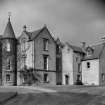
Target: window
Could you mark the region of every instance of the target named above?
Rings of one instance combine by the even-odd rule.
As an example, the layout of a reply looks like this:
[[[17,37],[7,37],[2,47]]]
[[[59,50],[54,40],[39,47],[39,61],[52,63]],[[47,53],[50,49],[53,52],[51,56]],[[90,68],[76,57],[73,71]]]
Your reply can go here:
[[[48,55],[43,55],[44,63],[44,69],[47,70],[48,70]]]
[[[25,51],[25,41],[23,41],[21,45],[22,52],[23,51]]]
[[[60,58],[56,58],[56,67],[58,72],[60,69],[60,65],[61,67],[60,62]]]
[[[11,70],[10,69],[11,63],[9,58],[7,61],[7,69]]]
[[[81,72],[81,65],[82,64],[78,63],[78,72]]]
[[[45,39],[44,37],[43,41],[44,49],[43,47],[44,51],[48,50],[48,39]]]
[[[65,84],[68,85],[69,83],[69,75],[65,75]]]
[[[8,41],[7,46],[7,50],[9,53],[10,49],[10,43]]]
[[[44,82],[48,82],[48,74],[44,74]]]
[[[77,81],[81,81],[81,76],[79,75],[77,75]]]
[[[60,54],[60,45],[58,45],[57,44],[56,49],[57,54]]]
[[[76,58],[76,62],[78,62],[79,58],[77,56]]]
[[[29,49],[29,41],[28,43],[26,38],[23,38],[21,41],[21,51],[23,51],[23,52]]]
[[[87,68],[90,68],[90,62],[87,62]]]
[[[7,74],[6,77],[6,81],[10,81],[10,74]]]
[[[105,74],[103,72],[102,75],[102,80],[105,80]]]

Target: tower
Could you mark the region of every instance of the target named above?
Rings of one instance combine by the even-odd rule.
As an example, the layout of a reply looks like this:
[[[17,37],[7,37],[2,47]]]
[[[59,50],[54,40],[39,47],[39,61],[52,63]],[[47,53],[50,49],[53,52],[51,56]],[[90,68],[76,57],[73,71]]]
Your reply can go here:
[[[16,85],[16,81],[17,79],[16,77],[17,71],[16,67],[17,69],[16,64],[16,58],[17,52],[16,54],[17,50],[16,52],[16,46],[17,42],[15,36],[11,23],[10,18],[10,17],[9,15],[8,21],[6,27],[4,31],[4,33],[2,37],[2,85]]]

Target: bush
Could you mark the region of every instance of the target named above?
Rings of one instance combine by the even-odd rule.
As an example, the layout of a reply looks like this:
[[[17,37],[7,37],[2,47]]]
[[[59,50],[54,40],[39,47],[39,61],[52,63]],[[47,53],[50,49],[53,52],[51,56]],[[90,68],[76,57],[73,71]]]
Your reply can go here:
[[[21,72],[23,79],[24,77],[24,81],[23,85],[31,85],[35,83],[40,82],[40,78],[41,78],[39,74],[33,71],[36,71],[32,68],[30,68],[28,69],[27,67],[22,69],[24,70]]]
[[[78,80],[77,80],[75,84],[76,85],[83,85],[82,81]]]

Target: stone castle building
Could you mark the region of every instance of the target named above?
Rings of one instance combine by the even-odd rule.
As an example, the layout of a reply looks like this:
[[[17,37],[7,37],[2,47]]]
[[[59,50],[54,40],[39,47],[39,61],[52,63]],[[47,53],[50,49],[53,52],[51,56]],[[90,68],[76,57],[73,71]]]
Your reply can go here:
[[[26,29],[26,26],[23,27],[23,31],[19,37],[17,39],[16,37],[13,29],[11,23],[10,18],[9,18],[5,29],[3,34],[0,38],[0,75],[1,85],[21,85],[25,83],[25,79],[27,79],[22,75],[25,68],[30,69],[31,69],[34,75],[39,75],[39,82],[43,84],[43,83],[56,84],[60,84],[61,77],[57,77],[60,76],[61,76],[61,72],[59,69],[60,65],[59,64],[59,52],[58,55],[56,50],[59,49],[57,42],[52,36],[46,26],[38,30],[32,32],[28,32]],[[59,66],[56,66],[57,65]]]
[[[42,28],[35,31],[29,32],[27,30],[26,26],[23,27],[23,30],[21,34],[17,39],[11,24],[10,18],[8,18],[8,21],[4,31],[3,35],[0,36],[0,81],[1,85],[23,85],[27,83],[31,84],[34,83],[43,84],[64,85],[74,85],[80,83],[78,84],[91,85],[105,85],[105,43],[103,43],[99,45],[91,46],[86,46],[84,42],[82,47],[78,47],[65,42],[65,44],[60,41],[59,38],[55,39],[51,34],[48,29],[47,26],[42,27]],[[31,81],[33,80],[33,77],[35,81]]]
[[[17,72],[16,74],[17,70],[16,56],[17,54],[17,42],[12,26],[10,20],[10,19],[9,17],[7,25],[4,31],[4,34],[2,35],[1,42],[1,50],[0,48],[1,52],[0,50],[1,54],[1,62],[0,60],[1,66],[1,84],[4,85],[16,85],[16,76]]]

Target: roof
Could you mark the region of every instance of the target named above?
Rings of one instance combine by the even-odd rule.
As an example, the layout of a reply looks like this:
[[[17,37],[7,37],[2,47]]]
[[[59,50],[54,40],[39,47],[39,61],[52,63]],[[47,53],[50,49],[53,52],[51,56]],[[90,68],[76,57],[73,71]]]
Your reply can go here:
[[[2,35],[0,35],[0,40],[2,37]]]
[[[2,37],[3,38],[15,38],[14,30],[13,30],[10,19],[9,17],[5,30],[4,29],[4,33]]]
[[[48,30],[46,26],[45,26],[42,28],[32,32],[24,31],[28,36],[29,37],[29,41],[34,40],[42,31],[46,29],[47,30]],[[54,41],[55,41],[53,37],[51,36]],[[20,38],[19,36],[18,40]]]
[[[85,60],[90,60],[95,59],[99,59],[99,58],[104,46],[103,44],[98,44],[100,45],[95,45],[90,47],[93,49],[93,53],[92,54],[88,56],[87,55],[82,59]]]
[[[83,53],[82,48],[81,48],[77,46],[72,45],[67,42],[66,44],[71,48],[72,48],[74,52],[76,52]]]
[[[32,40],[44,29],[42,28],[43,29],[39,29],[37,30],[32,32],[28,32],[29,36],[30,36],[30,40]]]
[[[56,44],[62,47],[64,46],[64,43],[62,42],[61,41],[58,37],[56,40]]]

